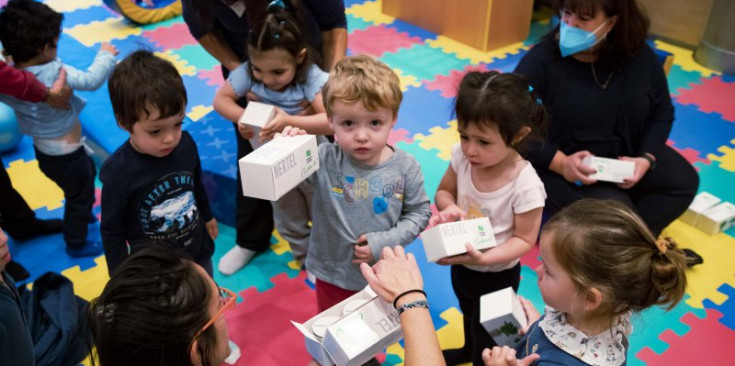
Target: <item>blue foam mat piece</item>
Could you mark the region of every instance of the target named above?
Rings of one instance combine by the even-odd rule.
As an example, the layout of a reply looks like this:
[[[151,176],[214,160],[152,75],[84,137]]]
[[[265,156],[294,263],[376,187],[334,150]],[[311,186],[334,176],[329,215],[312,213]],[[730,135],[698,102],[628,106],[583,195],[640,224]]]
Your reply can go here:
[[[396,128],[403,128],[409,131],[411,135],[419,133],[426,135],[430,133],[429,129],[436,126],[445,126],[453,117],[453,107],[452,100],[441,95],[441,91],[431,91],[422,86],[419,87],[409,86],[403,94],[403,100],[399,110]]]
[[[707,153],[717,153],[717,149],[724,145],[728,145],[735,135],[735,123],[729,122],[722,119],[719,115],[710,113],[704,113],[698,110],[695,105],[683,105],[674,101],[676,119],[669,138],[675,142],[677,146],[682,148],[687,147],[691,148],[700,152],[700,156],[706,157]]]
[[[112,17],[118,17],[104,6],[91,6],[91,7],[64,13],[64,19],[62,25],[63,28],[69,29],[81,24],[87,24],[96,21],[102,21]]]

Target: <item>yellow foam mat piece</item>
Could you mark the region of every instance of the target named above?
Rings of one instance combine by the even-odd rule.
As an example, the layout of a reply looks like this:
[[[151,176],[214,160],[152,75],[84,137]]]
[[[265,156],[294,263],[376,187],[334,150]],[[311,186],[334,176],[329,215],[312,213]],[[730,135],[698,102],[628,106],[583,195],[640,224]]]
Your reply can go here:
[[[10,163],[6,170],[10,177],[14,188],[18,191],[32,209],[38,209],[45,206],[48,210],[52,210],[63,207],[63,202],[64,196],[63,191],[40,171],[37,160],[26,162],[22,160],[17,160]]]
[[[435,39],[425,42],[432,47],[441,49],[446,53],[455,53],[457,58],[470,60],[474,64],[484,62],[489,63],[497,59],[503,59],[510,54],[515,54],[530,47],[524,46],[522,42],[515,43],[507,46],[490,51],[484,52],[472,47],[447,37],[440,35]]]
[[[437,336],[442,349],[453,349],[462,347],[464,345],[463,322],[463,316],[457,308],[452,307],[441,313],[440,317],[448,322],[448,324],[437,330]]]
[[[182,60],[180,56],[173,53],[172,50],[168,50],[164,52],[155,52],[154,54],[157,56],[170,61],[181,75],[196,76],[196,67],[188,64],[186,60]]]
[[[451,160],[451,147],[459,141],[459,135],[457,131],[457,120],[448,122],[449,128],[434,127],[429,130],[432,133],[428,135],[416,134],[413,138],[419,142],[419,146],[426,150],[436,149],[440,152],[436,155],[441,159],[447,161]]]
[[[720,75],[720,73],[714,70],[705,67],[696,62],[693,57],[693,52],[692,50],[676,46],[658,40],[654,41],[656,48],[669,52],[674,54],[674,64],[679,65],[683,70],[690,71],[694,71],[699,73],[704,77],[709,77],[713,75]]]
[[[188,118],[195,122],[202,118],[204,116],[211,112],[214,108],[211,106],[198,105],[193,107],[191,111],[187,115]]]
[[[362,19],[368,22],[374,23],[375,25],[388,24],[393,22],[396,19],[382,13],[382,1],[378,0],[376,1],[368,1],[362,4],[354,5],[345,10],[346,13]]]
[[[735,238],[723,233],[711,236],[679,220],[677,220],[664,230],[663,235],[672,237],[682,248],[690,248],[703,257],[705,263],[693,267],[687,270],[687,278],[688,284],[687,293],[691,296],[685,303],[696,308],[703,308],[703,300],[708,299],[720,306],[727,299],[726,295],[716,290],[723,284],[728,284],[735,288],[735,268],[733,264],[735,260]]]
[[[731,172],[735,172],[735,149],[728,146],[722,146],[717,149],[724,155],[718,156],[714,154],[708,154],[707,158],[711,160],[720,162],[720,168],[724,169]],[[735,139],[731,140],[731,144],[735,145]]]
[[[94,21],[87,24],[81,24],[69,29],[64,29],[64,32],[70,35],[85,46],[90,47],[100,42],[109,42],[115,39],[123,39],[132,36],[139,36],[142,32],[142,28],[132,26],[124,21],[123,17],[107,18],[102,21]]]
[[[399,356],[401,360],[405,360],[405,352],[404,348],[399,344],[401,343],[395,343],[387,348],[386,351],[387,354]],[[394,365],[396,366],[400,366],[404,365],[404,361]]]
[[[74,1],[66,0],[48,0],[43,2],[54,10],[62,13],[67,12],[71,12],[76,10],[85,9],[94,6],[103,6],[103,0],[72,0]]]
[[[404,74],[401,69],[391,69],[396,73],[399,78],[401,91],[406,92],[409,86],[420,87],[422,82],[419,82],[417,78],[411,75]]]
[[[99,296],[104,288],[109,279],[107,263],[104,256],[99,256],[94,260],[97,265],[84,271],[80,270],[79,266],[76,266],[63,271],[62,274],[73,282],[74,286],[74,291],[76,295],[88,301],[89,301]]]

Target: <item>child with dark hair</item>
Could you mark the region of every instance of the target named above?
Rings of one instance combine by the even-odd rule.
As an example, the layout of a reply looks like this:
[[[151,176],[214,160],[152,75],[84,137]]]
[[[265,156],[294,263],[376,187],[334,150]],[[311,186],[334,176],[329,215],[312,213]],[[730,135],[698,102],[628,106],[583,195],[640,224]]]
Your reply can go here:
[[[508,287],[518,290],[520,279],[520,258],[533,247],[538,235],[546,195],[543,184],[530,163],[519,154],[528,143],[544,135],[547,117],[542,102],[523,77],[516,74],[502,74],[492,72],[469,72],[462,80],[455,103],[460,143],[453,147],[451,163],[441,181],[435,196],[435,203],[440,212],[431,219],[431,224],[481,217],[489,217],[498,247],[480,253],[467,243],[467,254],[441,259],[438,264],[451,265],[452,284],[463,314],[465,344],[463,348],[443,351],[448,365],[473,361],[475,366],[482,365],[481,353],[484,348],[496,344],[480,323],[479,301],[482,295]]]
[[[81,97],[71,96],[71,109],[59,109],[46,104],[23,101],[10,96],[0,95],[0,100],[14,109],[21,132],[33,137],[36,157],[41,171],[62,189],[66,200],[63,221],[63,231],[67,254],[73,257],[78,257],[99,255],[102,251],[95,216],[91,213],[94,202],[94,180],[97,169],[84,146],[84,139],[78,117],[86,102]],[[3,53],[13,59],[15,67],[29,72],[47,86],[52,86],[62,68],[66,69],[68,86],[75,90],[96,90],[103,84],[115,65],[116,48],[108,43],[103,43],[93,62],[84,72],[62,63],[57,57],[57,48],[63,15],[54,11],[46,5],[32,0],[11,0],[0,10],[0,41],[4,45]]]
[[[132,255],[123,262],[107,283],[100,296],[91,302],[87,315],[91,336],[90,343],[94,345],[92,363],[103,366],[144,365],[220,365],[230,352],[227,340],[227,325],[223,312],[234,307],[236,296],[231,291],[218,287],[202,267],[185,258],[177,251],[158,246],[152,245]]]
[[[683,299],[687,283],[685,255],[670,238],[656,238],[641,217],[619,201],[584,199],[571,204],[554,215],[545,225],[540,241],[540,255],[542,264],[536,268],[539,289],[547,307],[543,316],[525,298],[521,301],[530,325],[515,349],[506,346],[484,350],[483,357],[486,366],[522,365],[619,366],[627,364],[628,338],[633,330],[630,320],[632,314],[654,306],[666,306],[666,310],[671,310]]]
[[[271,139],[275,133],[281,132],[286,126],[298,127],[310,134],[327,135],[332,133],[327,120],[321,90],[329,75],[312,63],[306,35],[297,13],[280,1],[272,1],[268,7],[268,12],[260,27],[256,27],[248,36],[247,41],[249,60],[233,71],[216,96],[212,105],[222,116],[237,123],[245,108],[237,101],[246,96],[251,99],[276,106],[276,115],[260,132],[255,141],[253,129],[242,123],[236,124],[242,137],[250,140],[255,148],[260,143]],[[309,231],[309,212],[311,193],[305,185],[300,186],[280,199],[286,203],[274,211],[276,227],[283,238],[291,244],[295,259],[303,259],[307,252]],[[247,264],[259,248],[248,247],[246,243],[238,243],[220,260],[219,269],[223,274],[232,274]],[[270,207],[266,205],[261,211],[263,215],[271,216]]]
[[[108,84],[111,101],[118,124],[130,134],[130,138],[104,161],[99,177],[103,184],[101,205],[102,213],[101,232],[109,273],[113,274],[125,257],[147,246],[150,239],[167,240],[212,274],[211,256],[218,231],[201,178],[201,166],[196,144],[188,132],[181,132],[187,100],[186,91],[179,73],[171,63],[155,56],[150,52],[141,50],[131,54],[116,66]]]

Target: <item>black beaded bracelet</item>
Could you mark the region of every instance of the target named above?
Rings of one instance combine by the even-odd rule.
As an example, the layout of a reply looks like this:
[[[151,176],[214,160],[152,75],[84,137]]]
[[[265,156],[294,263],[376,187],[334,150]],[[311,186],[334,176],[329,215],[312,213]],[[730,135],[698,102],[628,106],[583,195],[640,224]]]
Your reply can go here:
[[[404,292],[400,294],[394,299],[393,304],[394,308],[397,309],[397,303],[400,298],[411,293],[420,293],[424,295],[424,297],[427,297],[426,293],[423,290],[419,289],[413,289]]]
[[[401,306],[397,308],[398,315],[400,315],[405,311],[409,309],[418,308],[424,308],[428,310],[429,306],[428,301],[424,300],[420,300],[402,305]]]

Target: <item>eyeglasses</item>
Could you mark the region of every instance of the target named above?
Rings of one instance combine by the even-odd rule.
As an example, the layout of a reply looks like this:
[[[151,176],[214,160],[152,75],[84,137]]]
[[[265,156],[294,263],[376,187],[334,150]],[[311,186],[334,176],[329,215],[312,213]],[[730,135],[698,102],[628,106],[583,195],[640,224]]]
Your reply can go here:
[[[223,312],[227,310],[234,309],[236,304],[237,295],[233,292],[225,288],[218,286],[219,294],[219,305],[220,309],[218,311],[193,337],[192,342],[209,327],[221,316]]]

